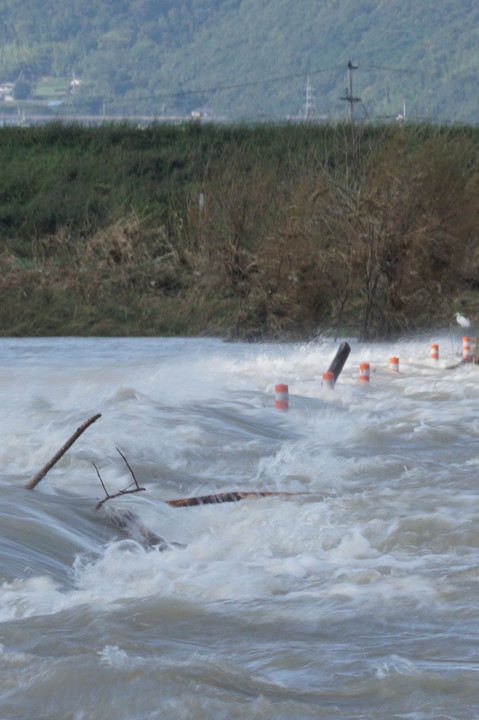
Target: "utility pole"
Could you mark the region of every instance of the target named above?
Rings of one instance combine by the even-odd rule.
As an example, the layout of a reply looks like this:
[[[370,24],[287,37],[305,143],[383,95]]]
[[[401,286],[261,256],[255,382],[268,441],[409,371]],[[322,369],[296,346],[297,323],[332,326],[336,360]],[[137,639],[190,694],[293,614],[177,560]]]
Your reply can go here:
[[[348,102],[350,106],[350,122],[354,125],[354,113],[353,111],[354,103],[361,102],[361,98],[353,96],[352,81],[352,71],[359,68],[358,64],[354,64],[349,61],[348,64],[348,88],[345,89],[345,95],[340,99]]]

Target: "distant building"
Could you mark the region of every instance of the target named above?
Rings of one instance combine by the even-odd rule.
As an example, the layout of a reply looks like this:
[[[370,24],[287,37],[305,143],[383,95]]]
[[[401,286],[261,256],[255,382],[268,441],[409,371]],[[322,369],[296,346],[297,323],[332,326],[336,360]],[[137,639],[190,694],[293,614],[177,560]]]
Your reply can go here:
[[[14,99],[14,95],[15,83],[9,82],[0,83],[0,101],[7,102],[12,102]]]
[[[208,108],[198,108],[191,111],[191,119],[202,120],[214,120],[215,116],[214,112]]]

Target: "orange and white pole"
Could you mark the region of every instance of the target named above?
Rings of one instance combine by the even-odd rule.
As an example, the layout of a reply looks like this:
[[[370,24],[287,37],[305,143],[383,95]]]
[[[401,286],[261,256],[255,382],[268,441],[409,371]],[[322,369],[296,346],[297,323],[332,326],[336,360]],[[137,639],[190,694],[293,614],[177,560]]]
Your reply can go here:
[[[288,410],[289,406],[289,392],[288,385],[284,384],[275,384],[275,405],[276,409],[281,410]]]
[[[463,359],[466,359],[470,357],[470,341],[469,337],[463,337]]]
[[[439,358],[439,348],[437,344],[431,344],[430,348],[431,354],[431,359],[434,360],[438,360]]]
[[[361,384],[365,383],[369,383],[370,377],[370,364],[368,363],[360,363],[359,369],[360,367],[359,381]]]
[[[335,388],[334,387],[334,373],[329,371],[324,373],[323,374],[323,384],[327,387],[331,389]]]
[[[389,370],[393,372],[399,372],[399,358],[395,357],[391,357],[389,360]]]

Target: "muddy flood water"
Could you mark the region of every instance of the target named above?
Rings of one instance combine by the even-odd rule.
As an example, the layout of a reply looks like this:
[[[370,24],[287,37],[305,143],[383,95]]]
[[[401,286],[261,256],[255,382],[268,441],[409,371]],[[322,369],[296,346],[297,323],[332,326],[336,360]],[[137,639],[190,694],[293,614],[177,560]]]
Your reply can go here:
[[[228,344],[215,339],[0,339],[1,432],[0,453],[0,719],[51,720],[178,720],[332,718],[379,720],[471,719],[479,717],[479,366],[468,364],[451,371],[447,367],[461,359],[461,331],[449,335],[366,345],[350,339],[351,353],[333,390],[321,383],[340,342],[326,339],[306,344]],[[176,508],[166,500],[230,491],[287,492],[295,495],[247,498],[239,502]],[[102,416],[86,430],[32,492],[24,487],[84,421],[98,412]],[[118,450],[124,455],[143,490],[96,505],[104,496],[95,465],[110,495],[130,486],[133,477]],[[275,409],[275,383],[289,385],[289,411]],[[138,525],[167,540],[168,549],[147,545]],[[370,363],[370,383],[358,382],[360,362]],[[113,519],[128,511],[136,522],[119,528]],[[439,361],[429,357],[432,340],[439,344]],[[389,370],[389,357],[399,357],[399,373]]]

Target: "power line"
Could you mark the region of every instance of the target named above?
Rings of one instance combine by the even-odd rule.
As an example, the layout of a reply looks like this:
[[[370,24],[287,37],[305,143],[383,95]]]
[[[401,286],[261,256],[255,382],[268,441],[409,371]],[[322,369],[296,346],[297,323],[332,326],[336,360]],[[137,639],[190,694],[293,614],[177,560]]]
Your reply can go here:
[[[239,83],[227,84],[220,84],[215,86],[200,88],[196,88],[167,92],[131,99],[134,101],[140,101],[154,99],[162,99],[166,98],[231,90],[253,87],[291,80],[334,71],[342,70],[343,65],[336,65],[328,67],[297,73],[266,78]],[[406,69],[369,65],[361,65],[362,69],[371,69],[410,74],[426,74],[421,72],[410,69]]]
[[[122,98],[112,98],[108,101],[108,105],[119,105],[149,101],[159,101],[170,98],[183,97],[241,89],[250,87],[254,87],[303,78],[307,78],[311,76],[343,70],[344,65],[334,65],[329,67],[313,69],[307,72],[301,72],[284,75],[268,77],[239,83],[223,84],[200,88],[192,88],[152,94],[138,97]],[[431,76],[431,73],[415,69],[376,65],[361,64],[361,70],[366,72],[372,70],[409,75]],[[354,97],[352,90],[352,70],[358,69],[359,65],[353,65],[350,60],[348,64],[349,87],[345,89],[345,95],[340,99],[350,103],[350,118],[354,123],[353,108],[355,103],[362,102],[361,98]],[[436,118],[433,122],[447,124],[462,123],[467,121],[443,119]],[[423,119],[432,122],[431,118],[415,115],[414,119],[419,120]],[[364,107],[365,114],[372,119],[376,117],[370,115]],[[388,116],[376,116],[378,117],[388,118]]]
[[[363,65],[362,63],[361,68],[364,70],[377,70],[390,72],[402,74],[421,75],[426,75],[429,73],[422,71],[411,69],[407,69],[384,66],[372,65]]]
[[[119,102],[136,102],[150,100],[157,100],[166,99],[172,97],[178,97],[231,90],[239,89],[263,85],[295,79],[308,77],[310,75],[316,75],[337,70],[342,69],[342,66],[337,65],[329,67],[305,72],[267,78],[240,83],[224,85],[220,85],[203,88],[180,90],[145,96],[125,99],[111,100],[110,103]]]

